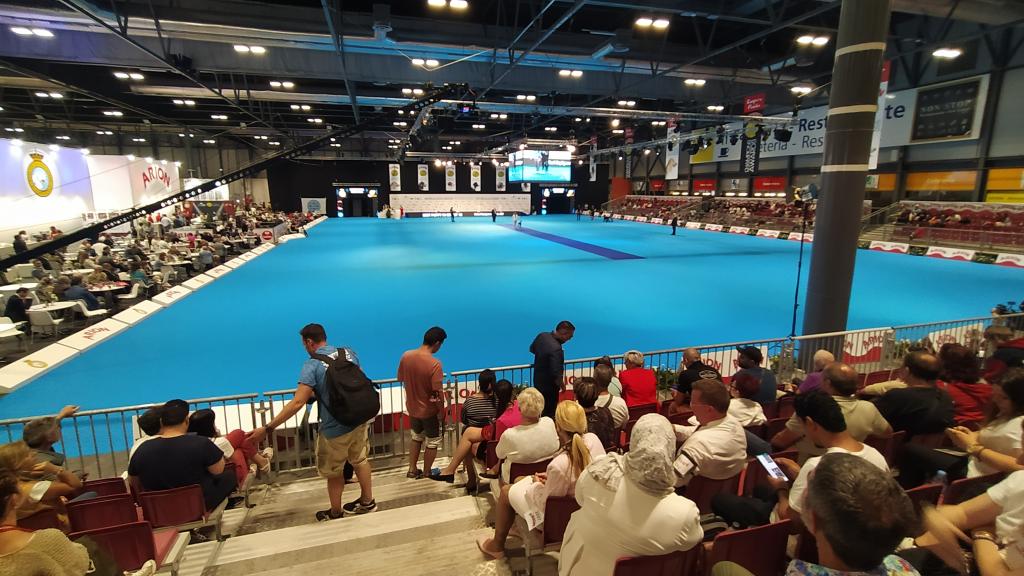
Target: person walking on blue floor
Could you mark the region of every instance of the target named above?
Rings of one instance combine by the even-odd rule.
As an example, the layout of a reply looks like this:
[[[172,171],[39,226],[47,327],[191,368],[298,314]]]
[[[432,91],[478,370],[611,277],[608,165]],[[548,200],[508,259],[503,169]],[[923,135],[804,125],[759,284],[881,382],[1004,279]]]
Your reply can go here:
[[[678,224],[678,217],[674,216],[671,221],[672,233],[672,235],[676,235],[677,228]]]
[[[575,210],[577,219],[577,221],[581,221],[581,219],[583,208],[578,206],[577,206]]]
[[[497,214],[495,209],[493,207],[491,211],[492,223],[495,223],[496,221]]]
[[[316,463],[318,474],[327,480],[330,508],[316,513],[317,522],[340,518],[344,515],[357,515],[375,511],[377,507],[372,492],[371,466],[368,460],[368,430],[371,420],[354,426],[343,424],[329,410],[330,401],[327,374],[329,367],[327,361],[350,363],[358,367],[359,361],[354,351],[348,348],[329,346],[323,325],[309,324],[300,331],[303,346],[310,357],[303,363],[295,395],[269,423],[252,431],[247,438],[255,444],[261,442],[269,433],[286,422],[315,399],[318,403],[320,427],[316,443]],[[361,494],[359,498],[342,506],[341,502],[345,484],[345,463],[351,463],[360,486]]]
[[[564,320],[559,322],[554,331],[540,333],[534,340],[529,349],[534,355],[534,370],[533,377],[534,387],[544,396],[545,402],[543,415],[553,418],[558,401],[559,393],[564,387],[563,377],[564,367],[564,352],[562,346],[572,338],[576,327],[569,321]]]
[[[451,221],[453,223],[455,222],[455,218],[454,207],[450,207],[450,211]]]

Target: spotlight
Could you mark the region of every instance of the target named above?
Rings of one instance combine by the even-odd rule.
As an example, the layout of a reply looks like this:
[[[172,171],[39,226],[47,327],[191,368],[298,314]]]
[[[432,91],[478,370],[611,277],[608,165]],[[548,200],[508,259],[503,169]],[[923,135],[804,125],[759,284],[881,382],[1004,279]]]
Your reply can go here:
[[[652,26],[654,22],[653,18],[645,17],[640,17],[635,20],[635,25],[642,28],[647,28]]]
[[[702,79],[687,78],[684,82],[685,85],[695,87],[701,87],[706,84],[706,80]]]
[[[791,92],[796,95],[801,96],[809,94],[812,90],[812,88],[807,86],[791,86]]]
[[[954,59],[962,55],[962,50],[958,48],[946,47],[937,49],[932,53],[933,57],[944,59]]]
[[[779,142],[785,143],[790,141],[792,136],[792,131],[788,129],[782,128],[778,128],[774,130],[774,138]]]

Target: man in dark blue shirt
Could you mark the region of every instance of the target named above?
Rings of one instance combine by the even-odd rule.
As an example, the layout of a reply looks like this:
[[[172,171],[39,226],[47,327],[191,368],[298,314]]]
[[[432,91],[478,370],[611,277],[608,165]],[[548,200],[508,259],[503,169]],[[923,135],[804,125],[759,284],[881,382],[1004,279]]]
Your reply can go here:
[[[563,320],[557,326],[554,332],[545,332],[538,335],[531,345],[529,351],[535,355],[533,379],[534,386],[544,396],[545,402],[543,415],[554,418],[559,393],[563,387],[564,353],[562,346],[573,337],[575,328],[571,322]]]
[[[759,348],[751,346],[736,348],[739,355],[738,362],[740,369],[731,377],[735,380],[737,376],[748,374],[761,384],[759,391],[752,399],[764,405],[775,402],[777,395],[777,381],[774,374],[770,370],[760,366],[763,360],[763,354]]]
[[[71,278],[71,285],[64,293],[63,299],[67,301],[80,300],[84,301],[88,310],[95,310],[99,308],[99,302],[93,294],[82,285],[82,276],[76,275]]]
[[[6,304],[4,314],[8,318],[15,323],[28,321],[27,310],[32,304],[32,299],[27,288],[22,287],[17,289],[16,293],[9,298]]]

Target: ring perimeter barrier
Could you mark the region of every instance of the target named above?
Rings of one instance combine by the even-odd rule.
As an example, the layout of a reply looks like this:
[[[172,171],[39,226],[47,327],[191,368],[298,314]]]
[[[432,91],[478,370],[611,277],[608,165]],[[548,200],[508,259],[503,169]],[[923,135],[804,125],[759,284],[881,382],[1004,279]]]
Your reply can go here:
[[[827,349],[863,374],[898,368],[907,350],[916,345],[929,345],[936,350],[947,342],[961,343],[976,352],[982,350],[984,329],[993,324],[1003,324],[1024,332],[1024,313],[919,324],[846,331],[834,333],[696,346],[705,362],[719,370],[727,380],[736,369],[737,346],[752,346],[761,350],[767,366],[785,383],[802,369],[807,371],[815,350]],[[140,435],[136,421],[141,413],[157,404],[82,411],[62,421],[62,440],[54,449],[68,456],[67,468],[89,472],[93,479],[118,475],[127,468],[130,447]],[[293,389],[188,400],[192,409],[210,408],[216,413],[218,428],[223,432],[238,429],[248,431],[268,422],[293,398]],[[374,380],[379,389],[382,410],[369,427],[371,460],[407,456],[409,419],[405,411],[405,389],[394,379]],[[277,428],[269,440],[275,451],[273,470],[280,472],[303,470],[314,467],[314,442],[316,437],[317,407],[314,403]],[[452,449],[459,440],[459,417],[464,399],[476,390],[480,369],[450,372],[445,382],[444,438],[443,449]],[[645,365],[661,372],[677,370],[685,347],[644,353]],[[531,387],[532,363],[491,368],[499,379],[507,379],[516,387]],[[597,357],[565,361],[565,386],[570,389],[575,378],[590,375]],[[34,417],[0,420],[0,443],[21,440],[23,426]],[[622,365],[622,354],[609,356],[616,365]]]

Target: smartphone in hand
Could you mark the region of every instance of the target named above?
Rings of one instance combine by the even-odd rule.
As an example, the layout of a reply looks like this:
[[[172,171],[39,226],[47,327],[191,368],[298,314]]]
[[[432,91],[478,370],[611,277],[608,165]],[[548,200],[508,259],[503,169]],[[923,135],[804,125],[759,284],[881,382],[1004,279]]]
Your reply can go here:
[[[788,480],[787,476],[773,459],[767,454],[761,454],[756,456],[758,461],[768,473],[770,477],[780,480]]]

